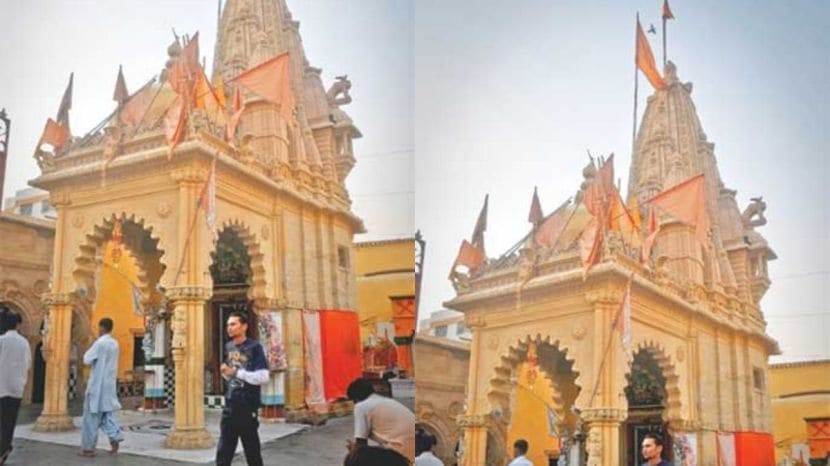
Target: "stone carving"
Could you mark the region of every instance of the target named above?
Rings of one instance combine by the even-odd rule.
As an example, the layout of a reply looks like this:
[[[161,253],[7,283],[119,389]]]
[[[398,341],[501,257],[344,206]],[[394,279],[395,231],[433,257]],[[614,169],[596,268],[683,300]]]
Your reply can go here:
[[[349,94],[349,91],[351,87],[351,82],[346,74],[342,76],[337,76],[335,81],[326,93],[327,99],[329,104],[336,107],[342,105],[349,104],[352,100]]]
[[[174,310],[171,321],[172,339],[171,347],[175,349],[184,350],[186,343],[186,329],[187,325],[186,318],[186,310],[181,308]]]
[[[156,211],[160,218],[167,218],[172,212],[172,206],[168,202],[162,201],[157,206]]]
[[[585,336],[587,332],[586,328],[581,324],[578,324],[573,328],[571,333],[574,338],[574,339],[578,341],[583,339]]]
[[[72,225],[76,228],[80,228],[84,225],[85,221],[84,215],[80,213],[74,215],[71,221]]]
[[[486,424],[485,416],[481,415],[465,415],[459,415],[456,420],[459,427],[484,427]]]
[[[743,225],[747,228],[752,228],[765,225],[767,221],[764,215],[767,206],[762,197],[751,198],[751,202],[744,211],[741,216]]]
[[[38,147],[35,151],[34,157],[38,165],[42,172],[46,172],[51,170],[55,168],[55,154],[51,152],[45,151]]]
[[[590,429],[588,437],[586,441],[586,449],[588,456],[587,466],[600,466],[602,463],[602,446],[601,435],[599,429],[595,427]]]

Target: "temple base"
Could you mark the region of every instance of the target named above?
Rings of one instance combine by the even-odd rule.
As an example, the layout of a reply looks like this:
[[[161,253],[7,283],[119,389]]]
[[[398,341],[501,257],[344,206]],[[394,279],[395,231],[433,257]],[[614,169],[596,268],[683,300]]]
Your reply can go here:
[[[36,421],[33,427],[33,431],[40,432],[61,432],[75,430],[76,428],[72,420],[69,416],[63,414],[57,415],[52,415],[42,414]]]
[[[165,443],[165,448],[186,450],[197,449],[207,449],[214,446],[214,440],[210,434],[203,428],[196,428],[191,430],[175,429],[167,436]]]

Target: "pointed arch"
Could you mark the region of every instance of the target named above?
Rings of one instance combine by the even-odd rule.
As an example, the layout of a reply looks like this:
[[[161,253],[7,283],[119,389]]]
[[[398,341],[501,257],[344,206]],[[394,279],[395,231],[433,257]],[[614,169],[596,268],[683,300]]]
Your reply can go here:
[[[671,359],[666,350],[660,342],[653,340],[642,340],[636,344],[635,348],[632,353],[632,357],[642,351],[648,352],[654,359],[661,371],[661,375],[665,380],[665,408],[663,416],[665,421],[673,419],[681,419],[682,394],[680,389],[679,376],[674,364]],[[630,377],[630,366],[626,374],[626,378]]]
[[[266,296],[267,284],[265,266],[265,256],[260,247],[260,243],[256,236],[248,225],[244,222],[236,218],[227,219],[221,223],[216,233],[217,239],[221,232],[230,229],[236,233],[244,246],[250,260],[251,280],[248,297],[252,299],[261,298]],[[211,265],[215,258],[211,257]]]

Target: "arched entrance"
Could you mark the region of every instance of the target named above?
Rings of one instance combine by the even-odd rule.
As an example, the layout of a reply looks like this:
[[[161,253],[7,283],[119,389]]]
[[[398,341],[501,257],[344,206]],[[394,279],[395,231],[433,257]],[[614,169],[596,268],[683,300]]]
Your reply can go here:
[[[567,358],[566,350],[559,347],[559,343],[537,335],[535,338],[527,337],[510,348],[508,355],[502,357],[502,365],[496,369],[497,376],[491,380],[489,399],[493,407],[492,417],[498,421],[498,429],[490,429],[488,436],[488,463],[490,459],[491,439],[498,448],[493,453],[503,460],[512,455],[512,444],[519,438],[526,440],[531,445],[527,456],[533,463],[543,465],[554,464],[562,453],[559,448],[561,441],[575,435],[580,420],[572,408],[581,389],[577,384],[578,373],[574,369],[574,362]]]
[[[630,371],[626,376],[627,382],[625,393],[628,403],[628,415],[625,432],[625,465],[634,466],[642,464],[643,460],[639,450],[646,433],[659,433],[665,441],[663,452],[663,458],[672,461],[672,441],[668,425],[670,407],[677,402],[677,396],[673,396],[669,378],[675,377],[667,357],[658,349],[652,346],[641,346],[634,354]]]
[[[229,339],[225,330],[227,319],[230,313],[237,311],[246,313],[249,321],[248,336],[252,338],[258,338],[257,316],[253,306],[252,296],[253,278],[252,261],[246,239],[250,240],[247,230],[237,225],[225,225],[218,235],[215,249],[211,256],[212,262],[210,269],[213,282],[213,292],[210,304],[211,311],[207,330],[211,336],[208,351],[208,367],[206,384],[210,394],[217,396],[224,394],[224,385],[220,370],[224,357],[224,346]]]

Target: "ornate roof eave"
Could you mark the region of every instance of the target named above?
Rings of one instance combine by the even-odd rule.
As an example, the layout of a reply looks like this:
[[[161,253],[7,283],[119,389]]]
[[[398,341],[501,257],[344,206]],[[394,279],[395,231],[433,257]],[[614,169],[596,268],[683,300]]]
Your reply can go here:
[[[217,162],[255,181],[266,188],[297,201],[307,203],[319,209],[342,217],[355,229],[355,233],[364,233],[366,229],[362,219],[350,211],[346,205],[338,206],[335,201],[323,202],[305,195],[292,188],[286,180],[274,180],[230,156],[231,149],[225,142],[204,132],[199,132],[196,137],[186,141],[175,148],[172,163],[192,155],[201,156],[206,161],[219,151]],[[79,154],[70,154],[66,157],[75,157],[86,162],[61,168],[45,173],[29,182],[31,186],[50,191],[71,184],[77,184],[79,180],[87,179],[91,182],[97,183],[100,178],[104,163],[102,145]],[[107,169],[108,173],[114,175],[126,170],[134,170],[137,165],[157,163],[169,163],[167,159],[169,148],[164,144],[155,147],[119,156],[110,163]],[[163,140],[163,134],[159,133],[155,135]]]
[[[765,324],[755,306],[718,292],[713,291],[701,300],[690,294],[691,300],[680,294],[682,290],[669,284],[656,283],[642,272],[646,269],[638,265],[640,272],[633,275],[633,285],[652,296],[663,301],[677,309],[720,326],[725,326],[735,331],[758,337],[764,344],[771,354],[781,354],[777,341],[764,332]],[[620,261],[616,258],[596,265],[589,274],[587,280],[583,280],[583,269],[579,268],[533,277],[521,286],[522,294],[549,293],[554,289],[570,286],[585,287],[597,282],[613,280],[624,283],[632,273],[632,266],[622,262],[630,262],[624,258]],[[520,279],[516,276],[511,282],[488,288],[473,291],[456,297],[442,304],[446,308],[466,313],[479,310],[485,304],[492,305],[494,301],[507,303],[515,301]],[[727,309],[729,306],[742,307],[746,312]]]

